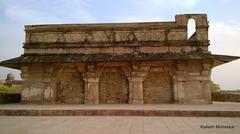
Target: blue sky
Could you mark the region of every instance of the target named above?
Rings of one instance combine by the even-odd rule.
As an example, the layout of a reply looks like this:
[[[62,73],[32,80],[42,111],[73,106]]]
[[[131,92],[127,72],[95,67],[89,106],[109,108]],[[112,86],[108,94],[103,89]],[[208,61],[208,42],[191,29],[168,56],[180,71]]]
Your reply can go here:
[[[207,13],[210,25],[209,32],[209,39],[211,40],[210,51],[215,54],[234,55],[240,56],[240,8],[239,10],[240,1],[236,0],[119,0],[121,1],[115,0],[0,0],[0,41],[1,45],[0,52],[0,61],[19,56],[23,53],[22,43],[24,42],[24,25],[31,24],[67,23],[91,23],[114,22],[124,22],[147,21],[173,21],[175,14],[188,13]],[[214,68],[212,72],[212,80],[216,83],[220,85],[222,89],[240,89],[240,60],[238,60],[233,62]],[[19,79],[19,71],[0,67],[0,79],[4,79],[9,72],[14,72]]]

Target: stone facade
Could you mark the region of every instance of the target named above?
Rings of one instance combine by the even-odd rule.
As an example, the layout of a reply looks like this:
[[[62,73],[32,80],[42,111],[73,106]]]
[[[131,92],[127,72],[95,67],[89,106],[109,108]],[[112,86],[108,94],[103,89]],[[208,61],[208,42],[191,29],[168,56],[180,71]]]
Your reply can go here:
[[[218,65],[237,59],[238,57],[231,56],[213,55],[208,50],[209,43],[208,36],[208,23],[206,14],[186,14],[182,15],[176,15],[175,21],[169,22],[127,23],[103,24],[76,24],[54,25],[29,25],[25,27],[26,35],[24,46],[24,54],[20,57],[1,62],[0,65],[17,69],[21,69],[21,75],[24,82],[22,94],[22,102],[29,103],[56,103],[79,104],[118,104],[122,103],[137,104],[168,103],[211,103],[211,96],[209,86],[211,82],[211,69]],[[196,31],[188,40],[187,25],[190,18],[194,19],[196,24]]]

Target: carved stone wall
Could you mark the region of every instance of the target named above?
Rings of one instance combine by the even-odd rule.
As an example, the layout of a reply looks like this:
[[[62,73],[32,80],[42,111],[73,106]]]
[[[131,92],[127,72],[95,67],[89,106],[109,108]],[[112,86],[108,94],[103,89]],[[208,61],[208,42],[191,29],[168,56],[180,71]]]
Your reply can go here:
[[[71,66],[62,67],[62,71],[60,72],[58,72],[56,79],[57,88],[56,97],[56,101],[57,103],[78,104],[84,103],[84,85],[82,75],[77,69],[75,66],[73,66],[69,65]]]
[[[148,104],[157,103],[170,103],[174,102],[179,103],[211,103],[210,89],[209,88],[212,63],[211,61],[199,60],[187,60],[183,61],[179,60],[177,61],[156,61],[134,62],[107,62],[76,64],[35,64],[22,67],[22,77],[24,82],[22,96],[22,102],[39,103],[55,103],[78,104],[100,104],[98,103],[107,104],[113,103],[117,104],[124,103],[137,104],[150,103]]]
[[[144,86],[144,103],[150,103],[148,104],[155,103],[169,103],[173,102],[173,96],[172,81],[171,77],[167,71],[164,71],[160,72],[150,72],[146,79],[145,79],[143,84]]]
[[[189,61],[179,61],[177,64],[177,69],[175,74],[173,83],[174,91],[174,101],[180,103],[211,103],[210,83],[211,81],[210,77],[211,71],[212,62],[210,61],[191,60]]]
[[[101,78],[100,76],[99,99],[100,103],[106,104],[107,103],[128,103],[128,83],[127,78],[123,72],[122,73],[121,68],[113,67],[112,68],[108,68],[103,72]]]
[[[26,66],[22,67],[22,73],[21,75],[24,81],[22,95],[22,102],[39,103],[83,103],[84,99],[84,91],[82,73],[78,71],[77,66],[68,64],[69,65],[59,64],[61,65],[51,64],[33,64],[35,65]]]
[[[44,94],[44,90],[43,73],[43,68],[42,64],[33,64],[35,65],[26,66],[22,67],[22,75],[21,73],[24,82],[23,86],[22,97],[22,101],[25,102],[34,102],[38,103],[39,102],[43,102]]]

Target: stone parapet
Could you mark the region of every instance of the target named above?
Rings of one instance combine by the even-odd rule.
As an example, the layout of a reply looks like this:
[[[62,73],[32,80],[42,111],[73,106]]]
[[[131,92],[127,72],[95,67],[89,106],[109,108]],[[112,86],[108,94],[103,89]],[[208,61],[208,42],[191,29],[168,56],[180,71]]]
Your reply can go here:
[[[25,26],[26,36],[24,46],[25,51],[23,52],[26,54],[71,54],[69,53],[92,54],[100,53],[109,54],[144,53],[180,53],[199,52],[208,53],[208,48],[209,42],[207,32],[208,34],[208,27],[207,16],[204,14],[183,14],[176,16],[175,21],[165,22],[132,23],[120,23],[98,24],[73,24],[51,25],[35,25]],[[194,19],[196,23],[196,31],[193,38],[191,40],[187,38],[187,23],[190,18]]]

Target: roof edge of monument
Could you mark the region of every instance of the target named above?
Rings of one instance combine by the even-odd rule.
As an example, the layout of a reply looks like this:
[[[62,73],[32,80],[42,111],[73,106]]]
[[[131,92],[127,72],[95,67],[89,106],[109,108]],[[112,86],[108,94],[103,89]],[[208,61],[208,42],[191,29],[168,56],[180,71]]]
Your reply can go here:
[[[185,53],[181,54],[171,53],[149,54],[145,53],[131,54],[116,55],[110,54],[103,54],[100,53],[96,54],[43,54],[45,55],[39,54],[25,54],[19,57],[3,61],[0,62],[0,66],[8,67],[12,68],[19,69],[22,64],[41,63],[75,63],[96,62],[114,62],[135,61],[148,61],[169,60],[188,60],[186,59],[193,60],[199,60],[203,59],[214,60],[214,66],[217,66],[240,58],[239,56],[217,55],[212,54],[208,53]]]

